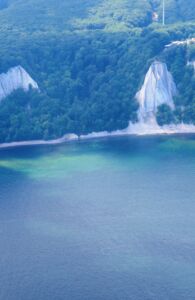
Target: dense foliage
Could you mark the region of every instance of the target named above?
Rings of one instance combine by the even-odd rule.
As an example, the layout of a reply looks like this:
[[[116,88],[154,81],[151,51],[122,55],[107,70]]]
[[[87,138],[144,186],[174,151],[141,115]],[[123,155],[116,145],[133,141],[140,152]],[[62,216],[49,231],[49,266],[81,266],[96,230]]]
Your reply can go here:
[[[181,120],[195,123],[194,86],[193,68],[186,65],[187,61],[195,59],[195,52],[194,48],[181,47],[167,51],[163,51],[165,45],[176,39],[184,39],[195,34],[195,27],[194,23],[171,25],[164,28],[157,24],[152,24],[152,12],[160,10],[160,2],[145,0],[134,1],[119,0],[115,1],[85,0],[60,1],[48,0],[30,0],[26,1],[12,0],[0,0],[0,40],[1,44],[0,53],[0,73],[6,71],[11,67],[21,64],[38,83],[40,88],[39,92],[31,90],[28,94],[19,89],[0,104],[0,142],[18,140],[56,138],[71,132],[82,134],[96,131],[121,129],[127,127],[129,120],[136,121],[138,104],[135,99],[135,95],[152,60],[159,56],[167,62],[177,83],[179,92],[175,100],[176,104],[176,111],[172,114],[167,107],[159,107],[158,120],[160,124],[169,123],[171,118],[175,123]],[[189,3],[195,6],[193,1]]]
[[[175,111],[171,112],[169,108],[165,106],[160,107],[158,112],[157,119],[160,125],[172,123],[178,123],[182,122],[187,123],[191,123],[195,124],[195,69],[193,63],[195,60],[195,44],[190,46],[186,46],[174,47],[163,54],[164,58],[166,61],[173,76],[176,83],[178,89],[178,93],[174,100],[175,104]]]

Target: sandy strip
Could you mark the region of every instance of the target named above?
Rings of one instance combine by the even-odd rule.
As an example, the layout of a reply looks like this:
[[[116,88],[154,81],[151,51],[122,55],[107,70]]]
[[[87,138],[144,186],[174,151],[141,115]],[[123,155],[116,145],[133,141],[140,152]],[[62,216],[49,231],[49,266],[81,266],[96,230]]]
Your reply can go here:
[[[170,125],[163,126],[161,127],[155,124],[144,124],[138,123],[136,124],[129,124],[128,128],[123,130],[119,130],[111,132],[104,131],[102,132],[96,132],[86,135],[82,135],[79,137],[75,134],[66,134],[61,138],[53,140],[47,140],[49,141],[42,140],[26,141],[16,142],[4,143],[0,144],[0,149],[15,147],[29,146],[44,145],[55,145],[65,143],[71,141],[76,141],[80,139],[84,140],[85,139],[103,138],[104,137],[132,135],[142,136],[153,135],[162,135],[185,134],[195,134],[195,125],[186,124]]]
[[[28,146],[45,145],[55,145],[64,143],[70,141],[77,140],[79,139],[77,135],[71,134],[67,134],[61,138],[53,140],[47,140],[49,141],[43,140],[38,140],[26,141],[16,142],[4,143],[0,144],[0,149],[6,148],[17,147]]]

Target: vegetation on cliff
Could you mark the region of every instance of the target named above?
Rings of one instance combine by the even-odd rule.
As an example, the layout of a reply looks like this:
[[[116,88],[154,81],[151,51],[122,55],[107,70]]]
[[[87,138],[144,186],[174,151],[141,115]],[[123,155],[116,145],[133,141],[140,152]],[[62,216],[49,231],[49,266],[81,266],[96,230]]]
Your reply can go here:
[[[91,0],[54,1],[32,0],[25,1],[11,0],[0,0],[0,40],[1,44],[0,53],[0,73],[6,71],[11,67],[21,64],[39,84],[40,92],[36,92],[32,90],[28,93],[18,90],[0,104],[0,142],[6,142],[15,140],[46,139],[56,138],[68,132],[83,134],[96,131],[121,129],[127,127],[129,120],[136,121],[138,104],[135,99],[135,95],[142,83],[150,63],[158,56],[166,62],[176,81],[179,93],[175,100],[176,110],[172,117],[175,123],[179,120],[195,123],[195,83],[192,66],[187,66],[187,62],[195,59],[195,50],[193,46],[189,47],[183,46],[164,51],[164,46],[174,40],[179,40],[194,36],[195,32],[195,25],[193,13],[195,6],[194,1],[177,1],[177,10],[171,10],[174,1],[170,0],[166,8],[168,25],[164,27],[152,21],[154,11],[159,13],[159,23],[161,19],[161,7],[159,1],[141,0],[137,1],[125,0],[109,1]],[[169,112],[164,107],[159,109],[158,116],[159,123],[163,124],[170,120]],[[187,2],[191,7],[185,14]]]

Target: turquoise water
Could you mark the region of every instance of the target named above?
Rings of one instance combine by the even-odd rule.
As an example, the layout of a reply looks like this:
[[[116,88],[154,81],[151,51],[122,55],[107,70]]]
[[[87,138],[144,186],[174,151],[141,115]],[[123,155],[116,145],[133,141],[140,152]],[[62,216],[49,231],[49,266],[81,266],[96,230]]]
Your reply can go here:
[[[179,137],[127,137],[75,142],[58,146],[28,147],[0,150],[0,300],[147,300],[195,300],[195,136],[181,136]]]

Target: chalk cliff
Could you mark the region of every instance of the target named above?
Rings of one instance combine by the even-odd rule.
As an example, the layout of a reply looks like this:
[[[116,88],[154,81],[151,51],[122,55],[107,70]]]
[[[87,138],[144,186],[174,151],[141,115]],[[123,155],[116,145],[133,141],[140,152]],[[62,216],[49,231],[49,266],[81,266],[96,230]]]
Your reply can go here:
[[[157,111],[158,107],[163,104],[167,104],[171,109],[174,109],[174,105],[173,98],[176,95],[177,91],[173,78],[171,74],[168,70],[166,64],[158,61],[157,61],[152,64],[147,73],[145,78],[144,83],[140,91],[135,95],[139,103],[139,108],[138,117],[140,122],[146,123],[155,122],[156,118],[155,116]]]
[[[173,41],[169,44],[165,45],[165,49],[169,49],[170,48],[179,46],[183,46],[188,45],[186,46],[193,45],[195,42],[195,38],[188,38],[190,39],[183,40]]]
[[[59,139],[50,141],[39,140],[37,141],[28,141],[0,144],[0,148],[2,148],[29,145],[52,144],[56,144],[71,140],[97,138],[108,136],[135,135],[141,135],[187,133],[195,133],[195,126],[192,124],[173,124],[161,126],[158,125],[156,119],[156,114],[158,106],[165,103],[174,109],[174,105],[173,98],[177,91],[173,78],[167,68],[166,64],[159,62],[154,62],[149,69],[146,75],[142,88],[136,95],[140,106],[138,116],[140,121],[134,124],[130,122],[128,127],[123,130],[119,130],[111,132],[103,131],[105,132],[92,132],[91,134],[78,136],[75,134],[69,134]],[[28,90],[30,84],[33,88],[38,89],[38,85],[28,74],[22,67],[15,67],[17,68],[10,69],[8,73],[0,75],[0,99],[9,93],[19,87]],[[6,94],[1,85],[6,82],[11,82],[9,88],[6,92]],[[194,67],[195,65],[194,61],[188,64],[193,64]]]
[[[189,66],[192,66],[194,70],[195,73],[195,60],[192,61],[190,61],[186,64]]]
[[[38,85],[24,69],[20,66],[16,66],[16,67],[9,69],[7,73],[4,73],[0,74],[0,101],[7,97],[8,96],[14,91],[20,88],[24,90],[24,91],[28,91],[31,86],[34,89],[38,89]]]
[[[156,115],[159,105],[166,104],[172,109],[176,108],[175,107],[173,97],[177,94],[177,90],[176,85],[173,78],[171,74],[168,70],[166,64],[158,61],[155,61],[150,67],[147,73],[143,84],[140,90],[136,95],[136,97],[139,103],[138,118],[138,123],[131,123],[130,121],[128,128],[122,130],[118,130],[110,133],[108,132],[94,132],[86,136],[82,136],[79,138],[91,138],[107,136],[128,135],[143,135],[164,134],[187,133],[195,133],[195,126],[192,124],[172,124],[161,126],[159,126],[156,120]]]

